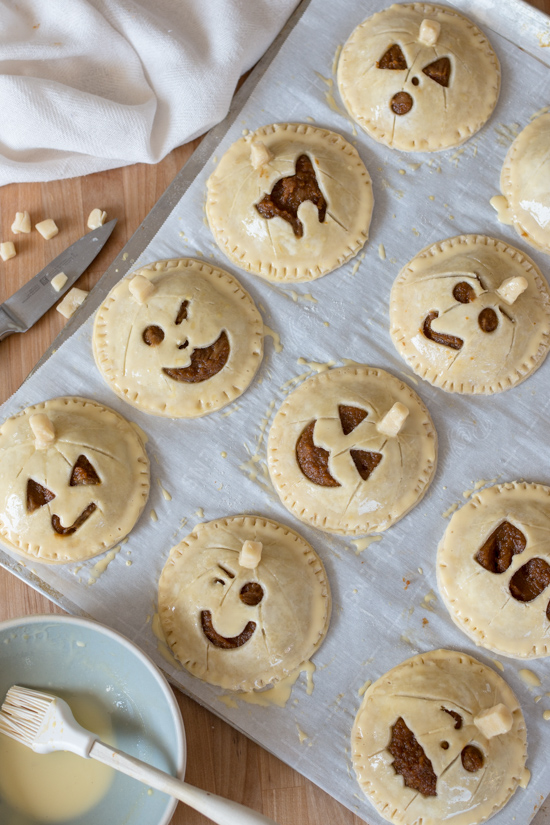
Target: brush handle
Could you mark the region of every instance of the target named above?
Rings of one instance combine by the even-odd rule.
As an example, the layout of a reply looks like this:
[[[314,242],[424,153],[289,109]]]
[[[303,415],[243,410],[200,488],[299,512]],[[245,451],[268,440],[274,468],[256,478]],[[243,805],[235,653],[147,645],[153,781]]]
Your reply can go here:
[[[220,825],[276,825],[273,820],[238,803],[210,793],[181,781],[162,771],[99,741],[95,741],[89,752],[89,756],[141,782],[178,799]]]

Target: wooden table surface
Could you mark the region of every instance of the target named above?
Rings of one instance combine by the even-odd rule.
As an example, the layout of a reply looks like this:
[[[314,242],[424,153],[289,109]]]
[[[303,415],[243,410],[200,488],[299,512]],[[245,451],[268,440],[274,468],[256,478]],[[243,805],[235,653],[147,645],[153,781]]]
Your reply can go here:
[[[0,262],[0,302],[4,301],[65,248],[85,233],[87,216],[97,206],[119,221],[110,240],[77,285],[87,291],[92,288],[171,182],[201,140],[197,140],[175,150],[156,166],[139,164],[79,178],[40,184],[14,184],[0,188],[0,240],[14,240],[18,255],[6,263]],[[175,691],[184,719],[188,746],[187,781],[261,811],[282,825],[361,825],[362,821],[312,783],[180,692]],[[56,310],[51,310],[25,335],[13,335],[0,344],[0,402],[6,400],[19,386],[66,322]],[[63,613],[61,609],[0,567],[0,621],[30,614]],[[51,216],[59,226],[59,235],[46,242],[35,232],[13,236],[10,227],[16,211],[29,211],[33,224]],[[205,825],[210,821],[179,803],[171,825]],[[550,15],[550,0],[529,0],[532,4]],[[544,807],[534,821],[539,825],[547,822]]]

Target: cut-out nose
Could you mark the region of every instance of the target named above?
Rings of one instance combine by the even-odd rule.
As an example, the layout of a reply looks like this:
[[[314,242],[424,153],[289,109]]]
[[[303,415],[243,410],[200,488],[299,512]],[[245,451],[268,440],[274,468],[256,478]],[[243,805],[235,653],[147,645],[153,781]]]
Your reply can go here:
[[[390,107],[394,113],[400,116],[408,113],[413,108],[413,99],[409,93],[401,91],[394,95],[390,102]]]

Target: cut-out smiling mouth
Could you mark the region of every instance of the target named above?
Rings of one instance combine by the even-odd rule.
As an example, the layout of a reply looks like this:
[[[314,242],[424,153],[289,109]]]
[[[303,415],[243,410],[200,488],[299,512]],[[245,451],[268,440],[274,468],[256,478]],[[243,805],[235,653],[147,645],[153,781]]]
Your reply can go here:
[[[56,533],[62,536],[66,536],[74,534],[85,522],[92,514],[97,509],[97,505],[95,503],[91,503],[77,518],[70,527],[63,527],[59,516],[54,514],[51,519],[52,527]]]
[[[225,637],[219,634],[213,627],[211,610],[203,610],[201,613],[201,621],[203,633],[211,644],[218,648],[227,650],[239,648],[247,642],[252,636],[256,628],[256,623],[252,621],[248,622],[242,632],[236,636],[232,637]]]
[[[229,341],[226,332],[222,331],[217,340],[212,344],[204,348],[196,348],[191,355],[191,362],[188,367],[180,368],[173,368],[163,367],[162,372],[173,380],[188,383],[196,383],[204,381],[214,376],[224,368],[230,353]]]

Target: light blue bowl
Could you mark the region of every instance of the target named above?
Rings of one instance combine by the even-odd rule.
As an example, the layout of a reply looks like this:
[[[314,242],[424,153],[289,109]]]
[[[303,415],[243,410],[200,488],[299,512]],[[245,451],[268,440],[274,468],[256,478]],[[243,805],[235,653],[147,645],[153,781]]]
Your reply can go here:
[[[177,703],[167,682],[156,666],[141,650],[120,634],[94,621],[68,616],[51,615],[26,617],[0,623],[0,705],[9,687],[16,684],[53,693],[60,692],[93,697],[111,716],[117,748],[173,775],[183,777],[185,769],[186,747],[182,718]],[[147,786],[117,772],[112,784],[100,803],[78,818],[63,821],[66,825],[168,825],[177,803],[170,797],[157,791],[151,792]],[[0,824],[8,823],[16,819],[13,809],[0,799]],[[27,825],[35,825],[31,820],[18,818]]]

